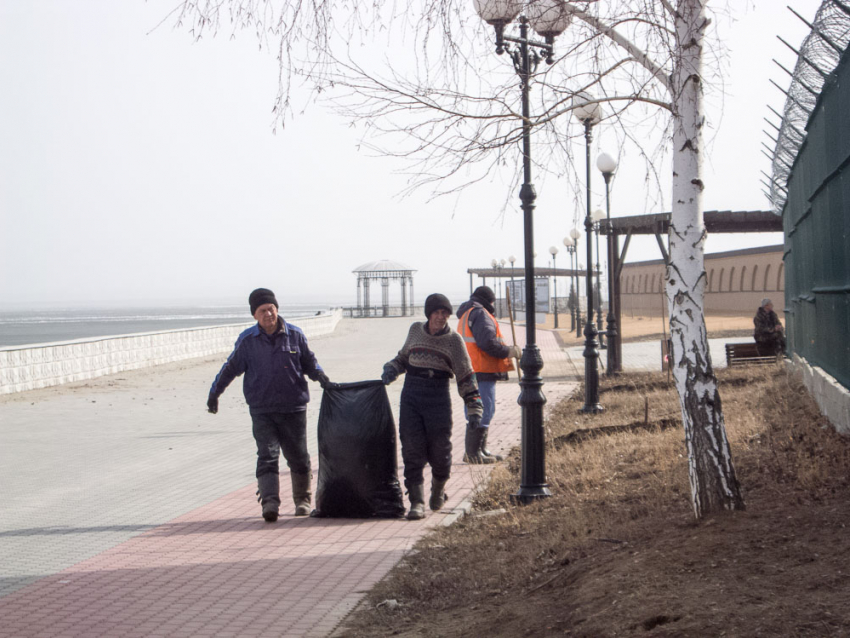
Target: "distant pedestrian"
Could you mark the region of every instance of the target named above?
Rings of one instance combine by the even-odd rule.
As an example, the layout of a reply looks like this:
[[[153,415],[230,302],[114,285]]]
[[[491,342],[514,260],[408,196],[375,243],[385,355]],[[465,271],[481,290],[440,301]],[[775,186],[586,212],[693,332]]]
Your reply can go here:
[[[515,368],[510,358],[519,358],[522,354],[518,345],[506,345],[498,322],[494,316],[496,295],[489,286],[479,286],[467,301],[458,308],[458,332],[464,341],[477,377],[478,385],[483,405],[483,415],[478,428],[472,428],[469,423],[466,429],[464,461],[471,464],[486,464],[502,460],[501,456],[492,454],[487,448],[487,440],[490,424],[495,412],[495,387],[497,381],[507,379],[507,372]]]
[[[311,503],[311,462],[306,439],[306,406],[309,401],[309,391],[305,375],[325,388],[331,383],[309,348],[305,334],[297,327],[284,321],[278,314],[278,304],[273,291],[259,287],[249,295],[250,311],[258,323],[240,334],[231,353],[211,386],[207,403],[208,411],[214,414],[218,412],[218,399],[235,377],[244,373],[243,392],[249,407],[257,449],[257,463],[256,474],[263,518],[270,523],[276,521],[279,514],[279,458],[281,450],[289,468],[296,516],[309,516]]]
[[[477,427],[481,420],[482,406],[475,374],[462,338],[447,325],[454,308],[443,294],[431,294],[425,299],[426,322],[416,322],[410,328],[406,341],[396,357],[384,365],[382,379],[385,384],[393,382],[401,373],[406,373],[399,409],[399,430],[404,468],[404,483],[409,495],[410,509],[406,517],[412,521],[424,518],[424,468],[426,463],[431,465],[432,481],[429,505],[432,511],[441,509],[447,498],[445,487],[450,476],[452,463],[452,410],[448,380],[455,376],[458,392],[465,402],[469,422]]]
[[[754,318],[754,338],[761,356],[781,355],[785,351],[786,345],[783,327],[774,311],[774,306],[769,298],[764,298]]]

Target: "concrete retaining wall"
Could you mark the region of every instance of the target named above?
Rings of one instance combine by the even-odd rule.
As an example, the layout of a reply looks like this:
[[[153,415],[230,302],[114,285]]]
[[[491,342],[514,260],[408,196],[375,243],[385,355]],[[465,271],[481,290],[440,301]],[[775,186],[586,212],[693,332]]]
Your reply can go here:
[[[238,335],[253,323],[135,334],[14,347],[0,349],[0,395],[95,378],[105,375],[188,359],[230,352]],[[342,316],[342,311],[338,309],[328,314],[294,319],[293,323],[302,329],[308,337],[332,333]]]
[[[790,365],[792,370],[802,375],[803,382],[816,402],[822,414],[827,417],[838,432],[850,436],[850,391],[831,376],[818,367],[810,365],[806,360],[794,354]]]

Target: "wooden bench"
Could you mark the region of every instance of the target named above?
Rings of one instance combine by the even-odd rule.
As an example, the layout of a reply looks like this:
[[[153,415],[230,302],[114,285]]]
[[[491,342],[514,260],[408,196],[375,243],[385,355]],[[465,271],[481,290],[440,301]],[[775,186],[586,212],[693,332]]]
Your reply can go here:
[[[777,362],[777,356],[765,356],[759,355],[756,342],[748,342],[744,343],[731,343],[725,344],[726,358],[728,367],[733,367],[753,364],[755,365],[772,364]]]

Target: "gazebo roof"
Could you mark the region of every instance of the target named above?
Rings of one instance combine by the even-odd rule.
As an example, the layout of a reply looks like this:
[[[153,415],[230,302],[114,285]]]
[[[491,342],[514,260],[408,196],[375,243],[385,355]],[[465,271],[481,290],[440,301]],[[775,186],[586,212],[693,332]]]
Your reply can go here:
[[[371,273],[394,272],[403,272],[412,273],[417,271],[402,263],[390,260],[380,260],[366,263],[356,268],[351,272],[356,273]]]

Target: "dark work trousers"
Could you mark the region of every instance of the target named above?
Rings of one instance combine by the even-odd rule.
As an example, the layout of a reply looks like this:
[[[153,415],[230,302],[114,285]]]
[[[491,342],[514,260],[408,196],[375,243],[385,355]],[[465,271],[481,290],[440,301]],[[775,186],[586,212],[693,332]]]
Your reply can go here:
[[[433,478],[440,480],[447,480],[451,474],[452,456],[451,431],[452,427],[452,411],[449,389],[450,379],[428,379],[406,375],[400,401],[399,418],[399,434],[401,442],[405,487],[424,483],[423,470],[426,463],[430,464]]]
[[[311,470],[310,456],[307,449],[306,432],[306,410],[288,413],[274,413],[252,414],[253,432],[257,447],[257,465],[256,474],[257,478],[269,473],[279,474],[279,458],[281,450],[291,472],[298,474],[309,474]]]
[[[786,342],[784,336],[780,333],[775,333],[775,335],[768,339],[757,341],[757,349],[760,356],[771,356],[783,354],[786,348]]]

